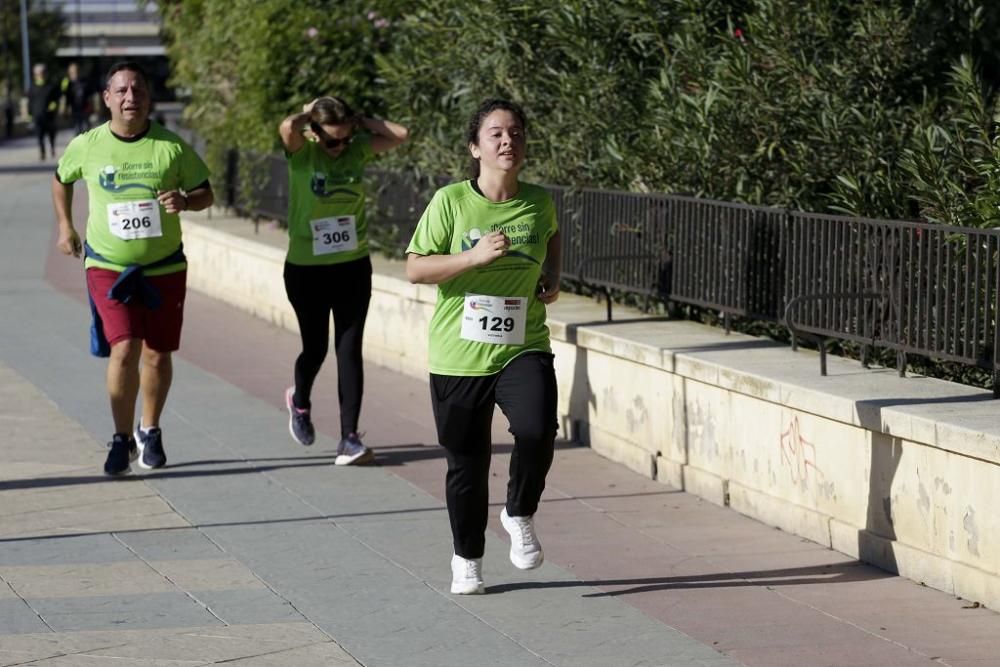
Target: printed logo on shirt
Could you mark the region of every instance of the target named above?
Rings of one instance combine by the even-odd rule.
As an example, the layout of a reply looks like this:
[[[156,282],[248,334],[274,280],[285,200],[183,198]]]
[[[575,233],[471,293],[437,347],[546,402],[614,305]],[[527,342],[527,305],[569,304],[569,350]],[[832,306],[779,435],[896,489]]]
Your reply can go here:
[[[154,197],[158,194],[156,189],[142,183],[128,182],[138,178],[149,179],[158,179],[160,175],[154,171],[152,162],[136,163],[124,162],[121,168],[111,165],[107,165],[102,169],[98,179],[100,185],[106,192],[119,193],[129,190],[136,189],[150,192]]]
[[[474,247],[482,237],[483,233],[479,228],[472,228],[462,234],[461,246],[462,250],[468,250]],[[529,254],[516,250],[508,249],[505,256],[516,259],[525,259],[536,264],[540,264],[540,262]],[[498,227],[496,230],[503,231],[510,241],[512,246],[517,245],[522,245],[531,241],[527,239],[523,239],[513,235],[506,229]],[[537,235],[532,235],[534,238],[534,242],[537,242]]]
[[[345,185],[358,182],[357,178],[350,176],[333,177],[328,175],[322,171],[315,171],[312,176],[310,183],[310,190],[318,197],[331,197],[335,195],[345,195],[356,199],[361,195],[350,188],[336,187],[339,185]]]

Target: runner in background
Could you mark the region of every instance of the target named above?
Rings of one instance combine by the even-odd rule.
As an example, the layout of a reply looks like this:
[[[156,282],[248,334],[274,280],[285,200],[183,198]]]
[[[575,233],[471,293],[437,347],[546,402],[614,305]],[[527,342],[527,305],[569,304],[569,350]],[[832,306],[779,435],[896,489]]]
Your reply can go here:
[[[140,467],[151,469],[166,465],[160,421],[172,379],[172,352],[179,348],[186,283],[186,264],[181,241],[180,211],[205,209],[214,202],[207,166],[192,148],[180,138],[149,119],[150,93],[148,78],[138,63],[126,61],[113,65],[107,75],[103,98],[112,120],[72,140],[60,160],[51,186],[58,227],[57,246],[62,253],[78,257],[84,250],[87,283],[93,318],[91,350],[96,356],[109,356],[106,379],[115,430],[103,471],[110,475],[124,475],[138,456]],[[87,183],[89,206],[85,241],[82,245],[72,219],[73,183],[82,179]],[[133,434],[136,403],[142,391],[142,419]]]
[[[57,131],[56,118],[60,96],[60,91],[57,83],[49,77],[46,65],[40,63],[33,66],[33,75],[31,84],[27,93],[29,111],[38,142],[40,154],[40,160],[46,160],[46,143],[48,143],[50,154],[54,159],[56,154],[55,141]]]
[[[285,291],[295,312],[300,329],[302,349],[294,364],[294,385],[285,391],[291,437],[302,445],[311,445],[315,438],[311,398],[312,386],[328,352],[331,311],[334,321],[341,431],[335,465],[362,464],[373,460],[373,452],[362,443],[358,430],[363,392],[362,338],[371,294],[372,267],[369,255],[365,211],[364,168],[375,155],[398,147],[408,138],[408,129],[390,121],[356,115],[347,103],[337,97],[321,97],[305,105],[302,112],[284,118],[279,129],[289,167],[288,251],[284,268]]]
[[[67,72],[60,86],[61,93],[73,122],[75,134],[82,134],[90,129],[89,115],[91,111],[90,106],[90,90],[86,83],[80,76],[78,63],[72,62],[67,67]]]
[[[557,394],[545,307],[558,298],[561,256],[554,204],[545,189],[518,180],[526,156],[525,113],[510,101],[495,99],[484,102],[470,120],[467,138],[473,161],[473,178],[440,188],[422,215],[407,251],[407,275],[411,282],[438,284],[438,296],[430,327],[430,391],[439,440],[447,455],[446,497],[454,544],[451,591],[454,595],[484,593],[481,562],[485,548],[494,404],[507,416],[515,444],[511,455],[506,502],[499,519],[511,538],[510,559],[520,569],[536,568],[543,562],[543,553],[532,523],[553,458]]]

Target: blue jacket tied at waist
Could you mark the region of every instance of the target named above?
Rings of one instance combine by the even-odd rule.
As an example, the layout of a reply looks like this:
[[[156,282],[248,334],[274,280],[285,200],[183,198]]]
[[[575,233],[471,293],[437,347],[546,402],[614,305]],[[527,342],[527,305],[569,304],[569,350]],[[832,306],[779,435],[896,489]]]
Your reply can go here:
[[[145,277],[144,270],[186,262],[182,244],[174,253],[148,265],[134,264],[127,265],[109,290],[106,297],[124,304],[132,303],[136,299],[150,309],[155,309],[160,306],[162,299],[158,289]],[[100,357],[110,357],[110,346],[104,334],[101,320],[92,297],[89,297],[92,317],[90,336],[92,355]],[[100,261],[108,262],[108,260],[94,250],[86,241],[84,247],[86,257]]]

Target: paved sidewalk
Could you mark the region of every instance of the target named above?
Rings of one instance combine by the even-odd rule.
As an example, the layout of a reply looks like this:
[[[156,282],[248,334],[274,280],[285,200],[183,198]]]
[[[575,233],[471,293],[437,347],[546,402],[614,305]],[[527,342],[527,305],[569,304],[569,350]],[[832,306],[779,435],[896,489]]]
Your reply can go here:
[[[103,384],[103,361],[88,356],[80,263],[53,255],[48,184],[52,163],[40,169],[30,140],[0,147],[0,192],[6,205],[0,215],[0,430],[0,665],[426,665],[973,665],[998,664],[1000,617],[641,477],[582,448],[561,443],[537,523],[548,557],[542,569],[525,573],[511,567],[497,517],[493,516],[485,561],[487,596],[459,597],[448,595],[450,540],[443,502],[444,462],[435,442],[426,384],[368,365],[363,420],[379,465],[361,468],[332,467],[337,428],[335,366],[331,357],[315,389],[319,442],[309,449],[291,443],[281,399],[297,349],[297,337],[195,293],[188,297],[184,340],[163,425],[169,464],[162,471],[113,481],[100,474],[110,422]],[[502,499],[511,438],[497,420],[492,499]]]

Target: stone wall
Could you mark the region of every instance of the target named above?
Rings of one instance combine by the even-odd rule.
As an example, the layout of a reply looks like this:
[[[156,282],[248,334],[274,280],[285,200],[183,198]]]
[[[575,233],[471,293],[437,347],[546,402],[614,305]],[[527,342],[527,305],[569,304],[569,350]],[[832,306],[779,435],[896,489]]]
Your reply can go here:
[[[616,323],[604,323],[604,306],[567,294],[549,310],[560,395],[561,433],[642,474],[939,589],[1000,609],[1000,542],[995,497],[1000,491],[1000,405],[985,391],[925,378],[898,378],[895,371],[862,369],[856,362],[830,358],[828,377],[820,377],[817,354],[686,322],[666,321],[616,307]],[[279,229],[255,229],[245,221],[224,218],[215,212],[185,220],[185,246],[190,262],[188,285],[282,326],[295,329],[294,317],[285,298],[281,277],[285,240]],[[412,376],[426,378],[427,331],[436,289],[407,283],[402,264],[374,258],[373,294],[365,340],[366,360]]]

